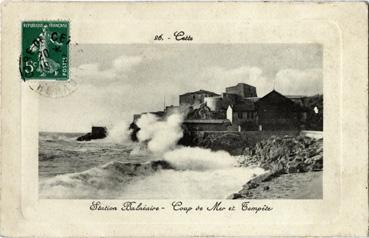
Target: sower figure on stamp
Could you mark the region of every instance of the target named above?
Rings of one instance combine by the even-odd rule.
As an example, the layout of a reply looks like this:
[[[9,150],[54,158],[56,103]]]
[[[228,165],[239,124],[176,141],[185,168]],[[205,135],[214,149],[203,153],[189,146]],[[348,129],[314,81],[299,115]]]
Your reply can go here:
[[[46,76],[46,74],[50,74],[54,73],[56,77],[57,74],[58,76],[58,69],[60,68],[60,64],[49,58],[49,54],[48,43],[50,42],[55,45],[57,46],[61,46],[63,44],[56,41],[54,41],[48,32],[47,27],[47,25],[45,25],[42,30],[42,33],[40,33],[39,38],[39,46],[37,46],[34,42],[30,47],[30,48],[32,52],[36,52],[38,49],[39,65],[37,69],[38,72],[41,72],[41,76]]]

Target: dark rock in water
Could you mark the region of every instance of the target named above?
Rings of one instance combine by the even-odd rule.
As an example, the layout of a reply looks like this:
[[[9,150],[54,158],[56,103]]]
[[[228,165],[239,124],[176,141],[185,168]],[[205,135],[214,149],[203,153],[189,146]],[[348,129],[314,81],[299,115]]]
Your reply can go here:
[[[170,163],[164,160],[159,160],[157,161],[153,161],[151,162],[151,166],[154,170],[163,169],[173,169],[172,165],[170,165]]]
[[[130,132],[131,130],[130,136],[131,140],[135,142],[137,142],[138,141],[137,134],[140,130],[140,129],[136,124],[135,122],[132,122],[129,127]]]
[[[77,138],[77,141],[90,141],[92,136],[91,137],[91,133],[90,132],[86,134]]]
[[[77,141],[88,141],[96,139],[101,139],[106,138],[107,134],[107,128],[105,127],[92,127],[91,132],[88,133],[84,135],[77,138]]]
[[[186,126],[182,125],[182,129],[183,133],[182,137],[178,142],[179,145],[190,146],[195,146],[195,136]]]
[[[159,161],[152,161],[145,163],[135,163],[123,162],[115,161],[107,164],[103,166],[104,171],[105,170],[114,171],[122,176],[128,176],[132,177],[137,176],[146,176],[151,174],[158,170],[163,169],[173,169],[173,168],[167,161],[161,160],[157,160]]]

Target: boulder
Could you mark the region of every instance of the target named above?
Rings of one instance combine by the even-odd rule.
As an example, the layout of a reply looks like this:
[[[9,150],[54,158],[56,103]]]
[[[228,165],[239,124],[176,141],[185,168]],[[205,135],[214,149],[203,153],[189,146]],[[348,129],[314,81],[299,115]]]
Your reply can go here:
[[[105,127],[98,127],[94,126],[93,128],[92,126],[91,132],[88,133],[84,135],[77,138],[77,141],[88,141],[96,139],[101,139],[106,138],[107,134],[107,128]]]
[[[272,137],[266,140],[264,140],[256,144],[254,148],[248,148],[243,150],[243,162],[241,159],[240,164],[244,166],[255,164],[269,171],[282,171],[285,173],[293,173],[323,170],[323,140],[321,139],[317,140],[309,137],[297,136],[299,137]]]

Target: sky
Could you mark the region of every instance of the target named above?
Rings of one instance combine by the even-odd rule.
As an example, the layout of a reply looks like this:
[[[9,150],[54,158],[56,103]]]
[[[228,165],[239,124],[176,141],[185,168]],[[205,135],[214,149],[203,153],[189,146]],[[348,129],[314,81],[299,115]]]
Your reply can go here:
[[[315,44],[163,44],[81,45],[71,45],[70,65],[70,76],[77,84],[77,89],[67,96],[60,98],[48,98],[40,95],[40,131],[67,132],[89,132],[92,125],[112,126],[123,121],[130,122],[135,113],[163,110],[164,100],[166,105],[178,105],[179,101],[178,95],[202,89],[220,93],[225,92],[225,88],[240,83],[245,83],[255,86],[260,98],[274,89],[285,95],[314,95],[323,93],[323,81],[322,64],[323,50],[321,45]]]

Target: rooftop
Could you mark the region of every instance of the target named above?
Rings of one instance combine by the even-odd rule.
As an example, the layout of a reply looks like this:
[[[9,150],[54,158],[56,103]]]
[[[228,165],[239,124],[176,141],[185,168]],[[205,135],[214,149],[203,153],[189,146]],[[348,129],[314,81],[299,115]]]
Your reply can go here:
[[[209,94],[213,96],[220,96],[220,95],[213,92],[201,89],[199,90],[194,92],[190,92],[180,95],[181,96],[195,94]]]
[[[256,87],[245,83],[238,83],[237,85],[226,87],[227,88],[225,89],[230,88],[241,86],[246,86],[254,88]]]

